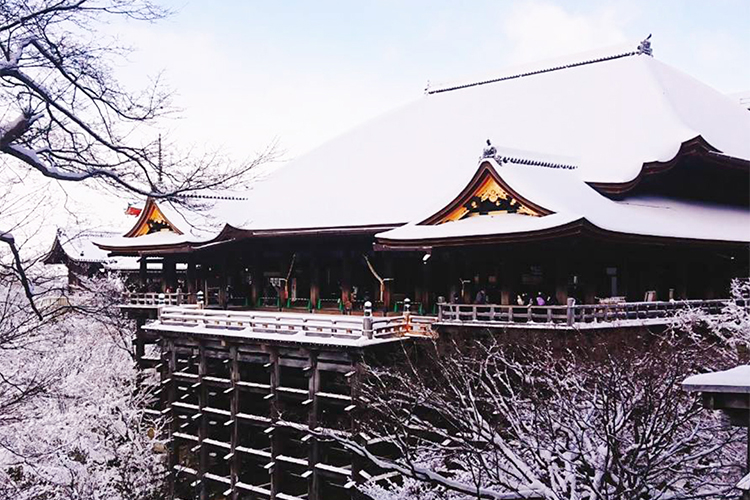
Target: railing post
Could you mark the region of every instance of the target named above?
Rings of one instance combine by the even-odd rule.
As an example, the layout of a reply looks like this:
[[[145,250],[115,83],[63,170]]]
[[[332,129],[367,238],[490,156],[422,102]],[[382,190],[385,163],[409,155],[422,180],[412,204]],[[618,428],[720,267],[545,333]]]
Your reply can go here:
[[[572,326],[574,321],[574,311],[575,299],[573,298],[568,298],[567,301],[567,315],[566,322],[567,326]]]
[[[369,339],[373,339],[373,325],[372,308],[372,304],[370,301],[366,301],[364,305],[363,328],[363,335]]]
[[[407,331],[410,330],[410,320],[411,316],[410,311],[411,305],[411,301],[408,297],[404,299],[404,318],[406,326]]]
[[[160,293],[158,294],[157,303],[157,316],[158,320],[161,320],[162,310],[164,308],[165,302],[165,295],[164,293]]]
[[[439,296],[437,300],[438,304],[438,322],[442,322],[443,318],[443,307],[445,303],[445,297],[441,296]]]
[[[199,309],[202,309],[204,306],[204,292],[201,290],[199,290],[196,295],[196,302],[198,306]]]

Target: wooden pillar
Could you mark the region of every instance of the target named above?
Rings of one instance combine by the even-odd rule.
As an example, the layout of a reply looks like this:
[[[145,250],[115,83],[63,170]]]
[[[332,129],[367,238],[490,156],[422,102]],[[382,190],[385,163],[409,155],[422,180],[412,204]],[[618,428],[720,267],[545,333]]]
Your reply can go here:
[[[269,370],[271,404],[271,416],[272,422],[276,422],[279,418],[280,412],[278,394],[278,388],[280,380],[280,376],[279,353],[277,348],[266,345],[269,355]],[[279,484],[282,477],[278,465],[273,465],[270,474],[270,484],[271,498],[275,498],[279,490]],[[278,455],[282,454],[281,442],[281,438],[275,430],[271,435],[271,461],[275,462]]]
[[[235,344],[230,347],[231,364],[230,369],[231,388],[230,413],[231,422],[230,451],[231,456],[230,465],[230,474],[232,494],[231,499],[237,500],[238,496],[236,485],[240,472],[240,461],[236,449],[239,444],[239,425],[237,415],[239,412],[239,386],[240,378],[238,348]]]
[[[218,263],[219,283],[218,298],[220,307],[226,309],[228,304],[227,287],[227,266],[226,259],[221,259],[219,265]]]
[[[191,296],[197,292],[197,286],[196,265],[194,255],[189,255],[187,265],[186,279],[186,283],[187,293],[191,295]]]
[[[164,292],[167,288],[171,288],[174,292],[176,285],[176,262],[174,257],[170,256],[164,256],[162,263],[162,274],[161,272],[162,289]]]
[[[146,318],[142,316],[138,316],[136,319],[136,331],[134,341],[136,363],[139,369],[145,368],[143,365],[143,358],[145,354],[145,332],[143,331],[143,327],[146,322]]]
[[[509,257],[505,257],[500,263],[499,270],[499,275],[500,303],[504,305],[508,305],[515,301],[515,297],[512,296],[512,291],[513,281],[512,277],[513,269],[512,263]]]
[[[392,295],[394,272],[394,257],[388,252],[383,253],[383,278],[385,278],[383,296],[383,306],[385,311],[390,311],[393,305],[392,302]]]
[[[147,258],[145,255],[141,255],[139,263],[139,283],[141,286],[145,286],[147,282]],[[70,277],[69,282],[70,284]]]
[[[251,306],[257,306],[259,299],[263,295],[265,280],[263,268],[262,255],[260,251],[256,250],[252,252],[251,273],[252,282],[251,287]]]
[[[199,413],[200,412],[198,433],[199,443],[199,450],[198,477],[201,479],[208,470],[208,447],[203,445],[208,436],[208,419],[203,409],[208,405],[208,399],[207,388],[202,380],[207,374],[207,367],[205,347],[203,342],[199,340],[199,360],[197,385]],[[199,500],[207,500],[207,492],[205,480],[201,480],[199,488]]]
[[[177,419],[173,409],[173,404],[176,399],[176,383],[173,375],[177,368],[177,360],[174,340],[162,338],[162,351],[161,355],[162,363],[162,373],[161,380],[162,384],[166,383],[166,387],[162,386],[164,396],[163,400],[164,404],[163,410],[168,410],[167,426],[168,438],[168,456],[169,492],[169,498],[174,498],[175,494],[175,473],[174,466],[177,465],[177,450],[175,444],[174,433],[177,431],[178,425]]]
[[[309,429],[315,429],[318,427],[319,401],[317,394],[320,389],[320,377],[317,360],[317,353],[313,351],[309,351],[309,358],[308,401],[308,425]],[[312,438],[308,450],[308,470],[313,471],[310,483],[308,483],[308,496],[309,500],[320,500],[320,476],[314,466],[319,462],[320,446],[319,442],[316,438]]]
[[[582,294],[584,303],[589,304],[595,303],[596,289],[597,269],[598,263],[594,262],[587,258],[583,263],[581,280]]]
[[[341,288],[341,300],[344,305],[351,300],[352,272],[352,265],[350,252],[344,249],[342,257]]]
[[[318,300],[320,297],[320,262],[315,254],[311,254],[309,261],[310,283],[309,300],[310,298],[311,308],[316,308]]]
[[[555,279],[554,290],[554,296],[558,304],[566,304],[568,297],[568,282],[569,270],[566,261],[560,258],[555,260],[554,278]]]
[[[432,267],[429,261],[425,262],[421,262],[422,288],[422,292],[420,296],[416,297],[416,300],[422,303],[423,312],[429,313],[431,307],[430,298],[432,290]],[[411,311],[414,314],[419,314],[419,310],[417,309]]]

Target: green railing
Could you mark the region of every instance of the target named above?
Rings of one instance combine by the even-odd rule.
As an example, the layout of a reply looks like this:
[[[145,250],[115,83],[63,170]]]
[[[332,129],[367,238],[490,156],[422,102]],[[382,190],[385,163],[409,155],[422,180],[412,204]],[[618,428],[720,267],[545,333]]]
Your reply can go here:
[[[316,305],[316,310],[331,309],[338,309],[341,313],[344,309],[343,302],[339,299],[335,299],[331,298],[327,299],[318,298]]]

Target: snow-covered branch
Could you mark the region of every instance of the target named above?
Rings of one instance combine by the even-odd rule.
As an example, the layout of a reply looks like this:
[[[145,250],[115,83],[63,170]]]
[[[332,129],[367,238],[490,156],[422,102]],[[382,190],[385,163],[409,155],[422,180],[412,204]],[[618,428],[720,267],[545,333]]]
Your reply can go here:
[[[624,498],[697,498],[731,490],[741,469],[738,434],[723,428],[714,415],[704,413],[698,400],[680,390],[680,381],[699,363],[719,364],[728,360],[723,352],[668,332],[648,339],[612,340],[593,346],[583,334],[566,339],[564,345],[530,337],[519,339],[446,340],[405,357],[400,369],[371,367],[371,375],[360,392],[366,406],[364,431],[376,439],[387,436],[399,452],[398,466],[430,469],[435,474],[463,482],[466,488],[484,488],[503,493],[532,489],[550,500],[583,500]],[[411,474],[412,478],[433,482],[435,477]]]

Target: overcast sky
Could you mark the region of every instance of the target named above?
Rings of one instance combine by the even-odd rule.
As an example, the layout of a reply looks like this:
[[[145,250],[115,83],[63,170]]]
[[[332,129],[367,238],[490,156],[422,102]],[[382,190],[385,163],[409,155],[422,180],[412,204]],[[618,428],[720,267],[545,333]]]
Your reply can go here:
[[[750,1],[699,1],[677,0],[606,2],[384,0],[312,1],[169,0],[162,3],[175,10],[175,15],[159,24],[122,27],[122,37],[138,49],[130,58],[127,79],[164,70],[167,83],[176,90],[182,118],[163,125],[179,140],[223,147],[242,158],[277,137],[290,159],[368,119],[421,96],[428,80],[436,82],[498,71],[509,66],[641,39],[653,32],[654,56],[726,93],[750,90]]]

